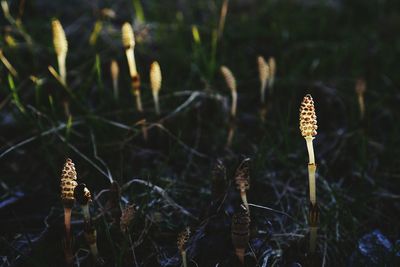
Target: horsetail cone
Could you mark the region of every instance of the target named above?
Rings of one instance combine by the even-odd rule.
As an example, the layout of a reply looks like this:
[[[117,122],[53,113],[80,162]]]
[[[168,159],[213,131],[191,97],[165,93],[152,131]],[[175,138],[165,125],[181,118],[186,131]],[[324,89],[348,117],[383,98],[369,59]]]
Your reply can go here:
[[[250,162],[251,162],[250,158],[245,158],[241,163],[237,169],[235,175],[235,182],[237,186],[237,188],[240,192],[241,198],[247,210],[249,211],[249,206],[247,200],[246,189],[247,191],[250,187]]]
[[[186,267],[187,267],[186,247],[188,241],[190,237],[190,229],[188,226],[185,230],[180,233],[179,234],[177,240],[177,246],[181,254],[183,266]]]
[[[73,205],[75,201],[74,194],[74,190],[77,185],[77,175],[74,164],[71,159],[68,158],[66,161],[62,170],[61,177],[61,197],[64,207],[71,208],[72,208]]]
[[[150,81],[153,98],[154,100],[156,113],[159,114],[160,112],[159,102],[158,95],[161,88],[162,80],[162,76],[160,66],[158,62],[156,61],[155,61],[151,64],[150,69]]]
[[[68,50],[68,45],[65,33],[63,28],[59,20],[57,19],[53,19],[55,20],[52,20],[53,43],[56,54],[59,55],[66,54]]]
[[[66,59],[68,48],[68,43],[62,26],[59,20],[57,19],[52,20],[53,43],[57,58],[59,70],[59,74],[62,82],[65,86],[66,82]]]
[[[300,107],[300,130],[303,137],[313,137],[317,135],[317,119],[315,111],[314,102],[312,96],[308,93],[303,99],[303,100]]]
[[[270,74],[270,70],[269,66],[266,62],[263,56],[258,56],[257,60],[258,64],[259,77],[261,85],[260,89],[261,97],[261,103],[263,104],[265,101],[265,92],[267,84],[268,79]]]
[[[132,48],[132,50],[135,46],[135,42],[134,33],[131,24],[127,22],[125,22],[122,27],[122,42],[125,49],[129,49]]]
[[[231,108],[231,116],[234,117],[236,116],[237,104],[237,85],[236,80],[234,76],[230,70],[225,66],[221,66],[220,70],[222,74],[223,75],[227,85],[231,92],[232,101]]]
[[[245,251],[247,247],[249,241],[250,235],[249,229],[250,221],[250,217],[248,211],[243,208],[241,211],[234,214],[232,218],[231,236],[233,245],[235,249],[235,253],[239,259],[242,264],[244,264],[244,259]]]

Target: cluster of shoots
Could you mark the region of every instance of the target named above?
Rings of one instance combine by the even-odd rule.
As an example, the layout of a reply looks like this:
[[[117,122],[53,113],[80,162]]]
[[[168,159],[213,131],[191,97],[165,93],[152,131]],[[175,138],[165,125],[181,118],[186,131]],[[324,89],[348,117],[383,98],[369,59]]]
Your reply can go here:
[[[162,78],[161,69],[159,64],[156,60],[151,64],[150,69],[150,83],[153,97],[155,106],[155,111],[158,116],[160,113],[159,94],[159,92],[161,88],[162,82]]]
[[[365,114],[365,105],[364,96],[366,89],[366,81],[362,78],[361,78],[356,81],[355,89],[357,96],[359,107],[360,114],[360,118],[363,119]]]
[[[187,259],[186,250],[188,241],[190,237],[191,232],[189,227],[188,226],[185,230],[180,233],[179,234],[177,240],[177,246],[179,251],[181,255],[183,266],[185,267],[189,266],[187,264]]]
[[[231,235],[233,245],[235,249],[235,253],[243,267],[245,260],[245,251],[248,245],[249,240],[250,236],[249,226],[251,222],[249,212],[243,206],[240,211],[234,214],[232,218]]]
[[[78,185],[77,180],[77,174],[74,163],[68,157],[63,167],[61,174],[61,197],[64,208],[64,220],[66,236],[65,241],[65,252],[67,265],[72,266],[73,259],[72,250],[71,223],[71,217],[72,209],[75,203],[78,202],[82,209],[84,217],[84,232],[85,238],[90,248],[91,253],[94,258],[97,259],[98,255],[96,230],[92,225],[89,206],[92,201],[91,193],[84,183]]]
[[[60,80],[64,87],[67,83],[66,82],[67,73],[66,68],[66,58],[68,50],[68,44],[63,27],[58,19],[54,19],[52,22],[53,42],[54,47],[57,58],[59,73]]]
[[[143,112],[141,97],[140,86],[140,77],[137,70],[134,51],[135,45],[135,40],[134,33],[132,27],[130,23],[127,22],[122,25],[122,41],[125,51],[128,63],[131,80],[132,90],[136,100],[136,107],[139,112]]]
[[[249,204],[248,204],[246,191],[249,190],[250,186],[250,158],[245,158],[241,163],[237,169],[235,175],[235,182],[238,190],[239,190],[242,202],[248,212],[249,212]]]

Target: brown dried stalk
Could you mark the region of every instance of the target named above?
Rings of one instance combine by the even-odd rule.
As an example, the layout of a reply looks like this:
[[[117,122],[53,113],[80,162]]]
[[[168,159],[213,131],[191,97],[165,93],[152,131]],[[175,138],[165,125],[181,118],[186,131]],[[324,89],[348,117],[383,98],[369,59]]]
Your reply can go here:
[[[303,99],[300,108],[300,130],[302,135],[306,141],[309,158],[308,170],[309,174],[309,182],[310,200],[313,206],[316,204],[316,187],[315,176],[316,168],[314,152],[313,145],[313,140],[317,133],[317,119],[315,111],[314,102],[311,95],[307,94]]]
[[[236,116],[237,104],[237,87],[236,80],[234,76],[230,70],[225,66],[221,66],[220,70],[225,79],[227,85],[231,92],[232,101],[231,108],[231,116],[234,117]]]
[[[237,188],[240,192],[240,194],[242,201],[248,212],[249,212],[249,207],[247,199],[246,190],[250,189],[250,162],[251,162],[250,158],[245,158],[241,163],[237,169],[235,175],[235,182],[237,186]]]
[[[136,210],[135,205],[133,204],[131,205],[129,205],[122,210],[122,214],[120,220],[120,228],[123,233],[127,233],[129,231],[129,227],[135,216]]]
[[[110,70],[112,81],[114,96],[115,99],[117,100],[119,97],[119,88],[118,84],[119,76],[119,68],[118,64],[116,60],[112,60],[110,66]]]
[[[153,97],[155,105],[155,110],[157,115],[161,114],[160,113],[159,96],[159,92],[161,88],[162,80],[162,76],[160,67],[159,62],[155,61],[151,64],[150,69],[150,83]]]
[[[261,86],[260,87],[261,99],[261,103],[264,104],[265,104],[265,91],[267,86],[268,80],[270,74],[270,70],[269,66],[266,62],[263,56],[258,56],[257,60],[258,64],[259,77]]]
[[[228,8],[229,0],[223,0],[222,6],[221,9],[219,21],[218,28],[218,39],[222,39],[221,38],[223,34],[226,18],[228,10]]]
[[[276,72],[276,61],[274,57],[270,57],[268,61],[269,69],[269,81],[268,86],[271,94],[272,94],[274,85],[275,78]]]
[[[185,230],[180,233],[179,234],[177,240],[177,246],[181,254],[183,265],[185,267],[187,267],[187,263],[186,248],[187,243],[190,237],[191,232],[189,227],[188,226]]]
[[[250,235],[249,229],[250,221],[250,217],[248,211],[244,209],[234,214],[232,218],[232,223],[231,234],[233,245],[235,249],[235,253],[242,265],[244,266],[245,251],[247,247],[249,241]]]
[[[68,44],[63,27],[58,19],[56,19],[52,20],[53,43],[57,57],[59,72],[63,85],[66,85],[66,58],[68,50]]]
[[[363,119],[365,114],[365,105],[364,96],[366,89],[366,81],[362,78],[361,78],[356,81],[355,90],[357,94],[358,102],[360,111],[360,115],[361,119]]]

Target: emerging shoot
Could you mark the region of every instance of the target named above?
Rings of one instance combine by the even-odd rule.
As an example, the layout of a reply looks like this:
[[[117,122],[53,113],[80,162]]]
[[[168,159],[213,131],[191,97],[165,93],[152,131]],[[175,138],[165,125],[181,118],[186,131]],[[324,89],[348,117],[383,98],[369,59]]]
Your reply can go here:
[[[178,235],[177,242],[177,246],[181,255],[183,264],[184,267],[185,267],[189,266],[187,265],[186,248],[187,243],[190,237],[190,228],[188,227]]]
[[[270,73],[270,69],[263,56],[258,56],[257,60],[258,64],[259,77],[260,81],[260,88],[261,100],[261,104],[265,104],[265,91],[267,86],[268,80]]]
[[[249,211],[249,207],[247,199],[246,190],[248,190],[250,186],[250,158],[245,158],[241,163],[237,169],[235,175],[235,182],[237,186],[237,188],[240,192],[240,195],[243,203],[248,213]]]
[[[82,209],[84,217],[84,236],[86,241],[89,246],[91,254],[95,260],[98,259],[97,236],[96,229],[92,226],[89,208],[90,203],[92,202],[91,195],[90,191],[88,189],[85,184],[81,183],[76,187],[74,191],[74,195],[76,200],[80,205]]]
[[[155,61],[151,64],[150,69],[150,83],[153,97],[155,105],[155,110],[157,115],[161,114],[160,113],[159,96],[159,92],[161,88],[162,80],[162,76],[160,67],[159,62]]]
[[[117,100],[119,97],[119,68],[118,64],[116,60],[112,60],[110,66],[110,70],[112,81],[114,97]]]
[[[136,63],[134,54],[135,42],[134,32],[130,23],[127,22],[122,25],[122,41],[125,51],[128,63],[131,80],[132,90],[136,100],[136,107],[139,112],[143,112],[140,90],[140,77],[137,71]]]
[[[270,57],[268,61],[269,71],[269,79],[268,86],[271,94],[272,94],[274,85],[275,78],[276,72],[276,62],[274,57]]]
[[[250,221],[250,217],[248,211],[243,208],[241,210],[233,215],[232,219],[231,236],[234,248],[235,248],[235,253],[242,265],[244,266],[245,251],[247,247],[249,241],[250,233],[249,229]]]
[[[68,44],[63,27],[58,19],[54,19],[52,22],[53,42],[53,43],[57,58],[59,70],[59,74],[63,85],[65,86],[66,84],[66,58],[68,50]]]
[[[366,81],[362,78],[361,78],[356,81],[355,90],[357,94],[358,102],[359,106],[360,114],[361,119],[363,119],[365,114],[365,105],[364,96],[366,89]]]
[[[314,106],[314,102],[311,95],[307,94],[303,99],[300,108],[300,130],[302,135],[306,141],[309,158],[308,170],[309,174],[309,186],[310,200],[313,206],[316,204],[316,187],[315,176],[316,168],[314,152],[313,145],[313,140],[317,133],[317,119]]]
[[[227,85],[231,92],[232,103],[231,106],[231,116],[234,117],[236,116],[237,106],[237,87],[236,80],[234,76],[230,70],[225,66],[221,66],[220,70],[221,70],[222,75],[223,75]]]

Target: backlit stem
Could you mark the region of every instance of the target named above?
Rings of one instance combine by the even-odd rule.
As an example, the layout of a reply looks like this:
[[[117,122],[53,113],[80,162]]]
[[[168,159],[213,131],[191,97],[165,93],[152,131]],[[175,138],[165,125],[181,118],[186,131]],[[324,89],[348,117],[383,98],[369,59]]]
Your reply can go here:
[[[182,262],[184,267],[187,267],[187,258],[186,251],[181,251]]]
[[[126,55],[128,63],[130,74],[131,77],[133,77],[137,75],[137,71],[133,48],[130,48],[126,49]]]
[[[58,54],[57,58],[59,69],[59,74],[61,78],[63,85],[66,85],[66,53],[63,53],[59,55]]]
[[[317,237],[317,235],[318,227],[314,226],[312,226],[308,229],[310,229],[310,238],[309,242],[310,247],[309,248],[311,253],[314,253],[316,249]]]
[[[232,104],[231,105],[231,116],[234,117],[236,116],[237,106],[237,100],[238,96],[237,95],[237,91],[231,89]]]
[[[365,111],[365,107],[364,98],[363,94],[359,94],[358,96],[358,100],[360,112],[361,119],[363,119]]]
[[[314,206],[316,203],[316,181],[315,177],[316,169],[316,165],[314,164],[310,164],[308,165],[309,181],[309,187],[310,201]]]

